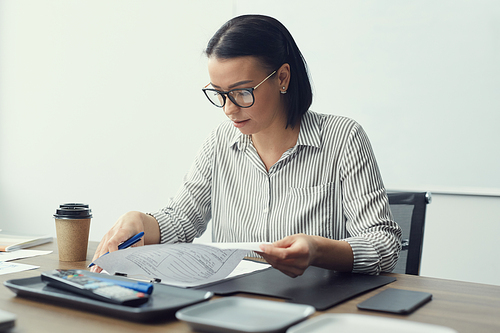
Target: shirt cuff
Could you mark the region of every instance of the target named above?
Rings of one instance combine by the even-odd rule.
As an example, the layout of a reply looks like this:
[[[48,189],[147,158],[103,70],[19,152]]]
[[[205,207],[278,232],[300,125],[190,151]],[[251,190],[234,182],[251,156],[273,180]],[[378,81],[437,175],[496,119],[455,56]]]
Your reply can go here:
[[[349,243],[352,249],[354,259],[352,273],[359,273],[375,275],[380,273],[381,267],[380,257],[378,253],[371,243],[367,240],[363,238],[359,237],[352,237],[343,240]]]
[[[177,243],[179,242],[178,238],[176,234],[171,231],[175,230],[172,226],[169,217],[163,212],[160,210],[153,213],[145,213],[154,217],[158,223],[160,231],[160,244],[171,243]]]

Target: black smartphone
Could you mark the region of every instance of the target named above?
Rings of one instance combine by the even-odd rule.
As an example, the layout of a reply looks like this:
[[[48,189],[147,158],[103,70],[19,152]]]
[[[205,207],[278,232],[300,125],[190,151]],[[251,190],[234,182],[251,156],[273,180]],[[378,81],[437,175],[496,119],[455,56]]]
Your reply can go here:
[[[364,310],[379,311],[400,314],[409,314],[432,299],[432,294],[425,292],[407,290],[399,289],[389,288],[362,302],[357,305],[358,308]]]

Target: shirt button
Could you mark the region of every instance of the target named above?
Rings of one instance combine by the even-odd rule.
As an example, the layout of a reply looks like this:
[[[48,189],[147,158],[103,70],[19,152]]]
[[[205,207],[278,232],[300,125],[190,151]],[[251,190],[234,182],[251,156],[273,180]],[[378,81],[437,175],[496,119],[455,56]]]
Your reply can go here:
[[[267,214],[268,212],[268,208],[264,208],[263,211],[264,214]]]

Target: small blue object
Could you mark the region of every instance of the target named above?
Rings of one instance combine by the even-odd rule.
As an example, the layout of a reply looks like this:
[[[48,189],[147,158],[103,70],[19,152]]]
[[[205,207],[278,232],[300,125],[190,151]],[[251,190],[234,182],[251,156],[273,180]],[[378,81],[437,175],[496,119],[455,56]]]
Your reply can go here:
[[[145,282],[137,281],[126,281],[110,279],[103,278],[99,277],[95,277],[95,278],[104,282],[108,282],[111,284],[117,285],[150,295],[153,291],[153,285],[154,284]]]
[[[133,245],[139,241],[144,235],[144,232],[141,232],[139,233],[120,244],[118,247],[119,250],[127,248]],[[89,264],[88,267],[89,268],[95,265],[93,262]],[[108,252],[103,255],[110,253]]]
[[[144,232],[141,232],[136,235],[130,238],[124,242],[119,245],[118,248],[119,250],[127,248],[133,245],[139,241],[144,235]]]

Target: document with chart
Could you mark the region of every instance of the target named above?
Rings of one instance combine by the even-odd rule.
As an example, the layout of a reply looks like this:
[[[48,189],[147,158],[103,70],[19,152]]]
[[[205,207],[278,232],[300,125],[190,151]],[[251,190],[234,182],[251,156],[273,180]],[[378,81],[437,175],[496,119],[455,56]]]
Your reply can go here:
[[[93,262],[110,274],[126,274],[129,278],[146,279],[160,279],[162,283],[182,287],[192,287],[219,281],[230,275],[241,262],[244,257],[248,255],[250,251],[259,251],[259,243],[211,243],[207,244],[180,243],[176,244],[162,244],[134,247],[109,253],[97,259]],[[249,268],[245,268],[243,274],[269,267],[269,265],[256,263]]]

